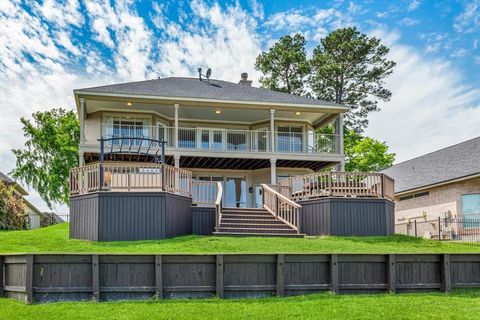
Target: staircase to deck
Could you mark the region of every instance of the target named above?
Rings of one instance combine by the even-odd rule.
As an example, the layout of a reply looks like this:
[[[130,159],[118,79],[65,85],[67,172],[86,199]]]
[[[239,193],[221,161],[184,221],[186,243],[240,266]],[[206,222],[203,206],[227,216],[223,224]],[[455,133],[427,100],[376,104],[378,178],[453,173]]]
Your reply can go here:
[[[304,237],[304,234],[300,234],[294,229],[285,223],[276,218],[270,213],[267,210],[259,208],[223,208],[218,229],[214,234],[217,235],[231,235],[244,236],[276,236],[299,237]]]

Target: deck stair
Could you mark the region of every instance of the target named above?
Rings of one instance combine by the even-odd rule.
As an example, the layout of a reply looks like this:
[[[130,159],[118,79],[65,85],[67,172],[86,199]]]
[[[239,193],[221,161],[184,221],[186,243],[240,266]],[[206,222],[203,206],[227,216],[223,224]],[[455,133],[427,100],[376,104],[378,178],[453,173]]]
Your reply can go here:
[[[221,219],[218,230],[213,234],[218,235],[254,236],[277,236],[300,237],[304,237],[304,234],[298,234],[298,232],[283,222],[277,219],[265,209],[257,208],[223,208]]]

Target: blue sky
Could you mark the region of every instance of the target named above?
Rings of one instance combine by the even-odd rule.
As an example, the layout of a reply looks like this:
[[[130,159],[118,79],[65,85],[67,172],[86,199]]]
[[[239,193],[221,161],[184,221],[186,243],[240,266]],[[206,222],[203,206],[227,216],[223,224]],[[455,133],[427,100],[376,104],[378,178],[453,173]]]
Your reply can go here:
[[[0,102],[0,171],[9,172],[16,163],[10,150],[24,144],[19,118],[35,111],[57,107],[74,108],[72,89],[109,83],[141,80],[174,75],[193,76],[198,67],[212,67],[214,78],[238,81],[241,72],[247,72],[257,85],[259,74],[253,67],[256,56],[283,35],[301,32],[307,38],[309,53],[327,33],[339,27],[355,26],[362,32],[378,37],[391,48],[390,58],[397,62],[394,73],[385,83],[394,94],[390,102],[381,104],[382,111],[371,115],[367,134],[387,143],[397,155],[397,162],[479,135],[480,113],[480,0],[439,1],[411,0],[387,1],[256,1],[252,0],[220,2],[203,0],[185,1],[132,1],[128,0],[106,1],[33,1],[1,0],[0,5]],[[44,207],[33,191],[32,201]]]

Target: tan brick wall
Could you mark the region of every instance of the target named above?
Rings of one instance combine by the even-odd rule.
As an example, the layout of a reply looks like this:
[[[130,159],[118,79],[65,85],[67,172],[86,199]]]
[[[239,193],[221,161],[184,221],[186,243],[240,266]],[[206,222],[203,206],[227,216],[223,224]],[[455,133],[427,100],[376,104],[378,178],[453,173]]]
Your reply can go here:
[[[398,219],[420,217],[425,212],[428,220],[436,220],[439,216],[443,218],[445,212],[450,211],[454,217],[455,216],[461,217],[461,196],[467,194],[480,193],[480,178],[478,178],[450,184],[429,189],[422,191],[428,191],[431,193],[427,196],[400,201],[398,195],[396,198],[395,205],[395,213],[396,223],[402,223]],[[418,222],[424,219],[417,218]]]

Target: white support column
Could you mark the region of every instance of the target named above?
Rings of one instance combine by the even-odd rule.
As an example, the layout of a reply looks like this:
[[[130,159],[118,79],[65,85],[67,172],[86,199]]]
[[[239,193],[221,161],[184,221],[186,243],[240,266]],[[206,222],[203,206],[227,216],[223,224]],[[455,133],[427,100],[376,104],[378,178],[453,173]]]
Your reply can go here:
[[[82,147],[85,143],[85,99],[80,97],[79,101],[80,105],[79,116],[80,136],[79,143]],[[84,165],[84,154],[83,152],[79,152],[79,165],[82,166]]]
[[[344,114],[340,113],[335,120],[335,124],[336,146],[336,153],[339,154],[344,154],[344,144],[343,119],[343,115]],[[345,167],[345,162],[343,159],[341,162],[337,164],[336,169],[337,171],[341,171],[342,172],[345,170],[344,165]]]
[[[274,158],[270,159],[271,167],[271,183],[272,185],[276,185],[277,183],[276,163],[276,160],[277,159]]]
[[[178,111],[179,109],[179,104],[174,104],[175,114],[175,119],[174,132],[175,130],[174,136],[175,134],[174,147],[177,148],[178,148],[179,145],[178,142],[179,133],[178,135],[179,119]]]
[[[176,154],[174,156],[174,165],[176,168],[180,168],[180,155]]]
[[[270,142],[271,147],[271,152],[275,152],[275,109],[270,109],[270,123],[271,139],[270,137],[271,143]]]

